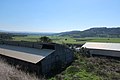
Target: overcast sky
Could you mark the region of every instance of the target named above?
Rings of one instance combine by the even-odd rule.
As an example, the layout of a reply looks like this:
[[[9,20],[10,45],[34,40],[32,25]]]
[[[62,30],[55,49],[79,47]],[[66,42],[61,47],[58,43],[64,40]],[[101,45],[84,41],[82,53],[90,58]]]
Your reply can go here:
[[[14,31],[18,31],[25,32],[23,31],[30,32],[61,32],[75,30],[84,30],[93,27],[105,27],[103,26],[112,27],[119,27],[120,25],[120,0],[0,0],[0,30]]]

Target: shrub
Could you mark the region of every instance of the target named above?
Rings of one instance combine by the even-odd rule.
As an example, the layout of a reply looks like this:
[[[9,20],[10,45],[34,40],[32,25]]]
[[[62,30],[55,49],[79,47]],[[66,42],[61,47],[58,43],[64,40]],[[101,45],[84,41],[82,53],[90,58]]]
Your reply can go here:
[[[67,68],[66,72],[69,74],[74,74],[80,71],[79,70],[78,68],[74,66],[71,66]]]
[[[86,57],[90,57],[90,53],[88,49],[83,47],[82,47],[80,51],[82,55]]]
[[[102,79],[97,76],[90,73],[88,73],[84,70],[81,70],[83,71],[76,73],[78,74],[75,74],[73,78],[77,78],[79,80],[100,80]]]

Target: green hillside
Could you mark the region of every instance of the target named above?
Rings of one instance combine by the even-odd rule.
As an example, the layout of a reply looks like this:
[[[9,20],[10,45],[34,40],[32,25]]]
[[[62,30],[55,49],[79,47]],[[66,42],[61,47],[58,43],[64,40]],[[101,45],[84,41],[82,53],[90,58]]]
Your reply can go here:
[[[64,32],[57,34],[60,36],[68,36],[76,38],[80,38],[89,37],[103,37],[116,38],[120,38],[120,28],[109,28],[104,27],[100,28],[92,28],[82,31],[76,31]]]

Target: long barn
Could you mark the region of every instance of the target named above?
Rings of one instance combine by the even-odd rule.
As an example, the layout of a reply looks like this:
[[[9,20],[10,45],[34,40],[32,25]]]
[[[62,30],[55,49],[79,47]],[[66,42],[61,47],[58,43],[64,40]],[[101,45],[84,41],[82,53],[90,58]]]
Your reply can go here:
[[[100,55],[105,56],[116,57],[120,57],[120,43],[109,43],[95,42],[87,42],[81,47],[86,48],[89,50],[89,54],[94,55]]]
[[[20,64],[21,67],[27,69],[25,70],[33,71],[37,74],[44,74],[44,75],[48,74],[56,68],[57,68],[58,71],[62,66],[62,65],[66,65],[72,62],[73,60],[73,52],[68,48],[64,46],[59,44],[49,43],[43,43],[39,44],[35,43],[27,43],[27,42],[23,44],[23,42],[5,42],[1,44],[0,45],[0,55],[5,58],[6,58],[6,60],[12,64]],[[21,45],[22,43],[22,47]],[[29,44],[29,48],[28,46]]]

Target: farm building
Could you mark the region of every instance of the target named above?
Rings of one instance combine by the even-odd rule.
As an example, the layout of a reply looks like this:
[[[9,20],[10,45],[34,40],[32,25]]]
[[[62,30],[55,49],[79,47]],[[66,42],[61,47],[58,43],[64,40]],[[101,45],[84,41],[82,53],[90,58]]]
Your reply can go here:
[[[93,42],[87,42],[81,47],[86,48],[87,48],[89,52],[89,54],[94,55],[100,55],[105,56],[116,57],[120,57],[120,43],[107,43]]]
[[[73,58],[73,52],[68,48],[62,45],[53,43],[37,43],[23,42],[5,41],[0,44],[0,55],[6,59],[9,63],[13,64],[17,65],[15,64],[20,64],[19,68],[20,67],[24,68],[29,71],[34,72],[37,74],[41,74],[46,75],[48,74],[55,69],[59,70],[63,65],[66,65],[72,62]]]

